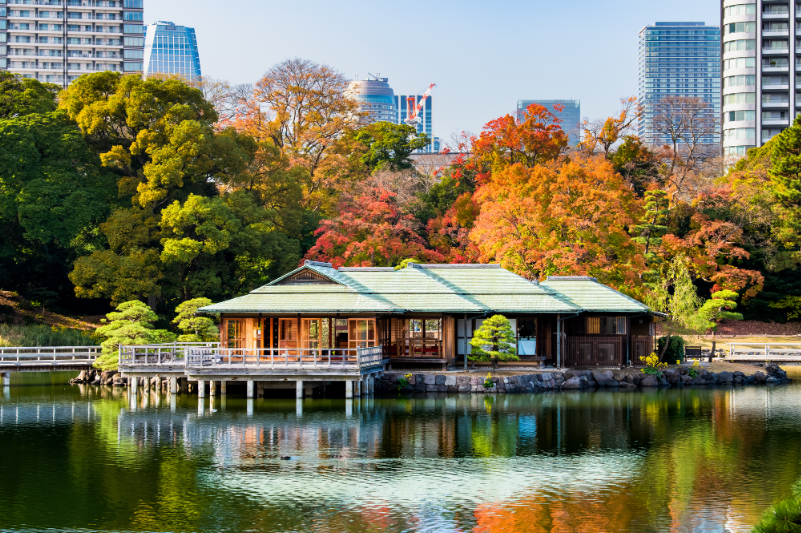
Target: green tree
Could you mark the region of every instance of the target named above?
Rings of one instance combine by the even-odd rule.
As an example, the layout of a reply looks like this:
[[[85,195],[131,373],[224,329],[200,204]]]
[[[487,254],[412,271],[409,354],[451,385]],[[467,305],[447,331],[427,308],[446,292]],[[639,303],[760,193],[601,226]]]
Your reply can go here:
[[[431,139],[424,133],[420,133],[412,126],[381,121],[373,123],[358,130],[353,134],[354,140],[362,144],[365,148],[364,154],[354,150],[354,156],[358,156],[360,162],[371,172],[377,169],[400,170],[412,168],[412,162],[409,157],[413,151],[428,146]]]
[[[470,341],[472,353],[468,356],[471,361],[491,361],[494,370],[497,366],[498,360],[504,361],[509,360],[519,360],[516,351],[516,338],[508,319],[502,315],[494,315],[484,321],[481,327],[475,332],[473,337]]]
[[[706,329],[707,322],[699,315],[698,311],[702,303],[695,288],[687,263],[687,258],[683,256],[676,256],[671,262],[667,263],[657,283],[653,284],[652,289],[645,300],[652,310],[662,314],[662,320],[659,325],[663,333],[664,339],[659,356],[661,361],[665,360],[666,352],[671,343],[671,337],[675,335],[688,334],[694,334]]]
[[[183,302],[175,309],[177,316],[173,321],[183,333],[179,336],[177,340],[183,342],[210,342],[219,339],[219,331],[215,324],[213,319],[207,316],[198,316],[198,309],[211,304],[211,299],[200,297]]]
[[[117,368],[118,362],[119,346],[171,342],[175,340],[175,335],[166,330],[154,329],[153,324],[159,317],[144,303],[137,300],[121,303],[116,309],[116,312],[107,313],[107,318],[102,320],[105,324],[95,331],[106,339],[101,343],[102,353],[95,362],[94,366],[103,370],[113,370]]]
[[[67,275],[71,264],[80,252],[79,247],[93,240],[93,233],[99,223],[107,217],[114,203],[115,177],[102,168],[99,158],[91,151],[75,126],[62,111],[40,114],[30,114],[0,120],[0,225],[3,229],[3,236],[0,240],[0,284],[23,292],[31,286],[55,292],[61,296],[69,296],[72,291]]]
[[[120,194],[132,198],[133,205],[155,212],[176,199],[184,199],[190,194],[213,194],[210,181],[226,175],[243,171],[248,159],[246,151],[239,143],[253,144],[248,138],[233,134],[216,135],[214,125],[218,117],[212,104],[205,100],[201,91],[177,79],[143,79],[137,75],[126,76],[113,72],[100,72],[80,77],[61,93],[58,105],[74,120],[89,143],[100,155],[103,164],[117,174]]]
[[[57,107],[56,96],[61,89],[58,85],[40,82],[32,78],[24,78],[3,70],[0,74],[0,119],[15,118],[30,114],[42,114],[54,111]]]
[[[712,298],[705,301],[698,311],[698,316],[707,322],[707,329],[715,330],[720,320],[743,320],[743,314],[733,311],[737,306],[738,293],[730,290],[722,290],[711,294]]]
[[[636,236],[633,240],[644,247],[644,253],[646,270],[642,272],[641,279],[646,282],[651,282],[658,278],[659,274],[657,267],[665,261],[658,251],[663,238],[669,231],[667,224],[669,209],[667,194],[665,190],[650,190],[645,193],[645,212],[640,223],[631,229],[631,233]]]
[[[774,186],[778,199],[784,206],[788,207],[786,224],[797,234],[801,233],[801,116],[797,116],[791,127],[786,129],[774,139],[770,157],[771,164],[768,173]]]

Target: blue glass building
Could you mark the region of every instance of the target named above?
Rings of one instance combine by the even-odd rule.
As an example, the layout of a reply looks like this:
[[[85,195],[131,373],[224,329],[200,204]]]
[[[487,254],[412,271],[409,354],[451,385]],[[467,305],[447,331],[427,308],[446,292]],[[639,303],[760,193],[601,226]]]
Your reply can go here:
[[[519,100],[517,104],[517,116],[518,120],[522,120],[526,109],[532,104],[539,104],[546,108],[560,120],[560,125],[564,132],[568,134],[570,146],[575,146],[579,143],[581,136],[581,112],[579,100],[571,100],[553,99],[549,100],[541,99],[539,100]],[[562,111],[558,111],[554,106],[561,106]]]
[[[145,39],[144,60],[144,77],[155,73],[180,75],[188,79],[192,79],[202,76],[196,37],[194,28],[178,26],[171,22],[160,21],[147,26]]]
[[[652,121],[656,115],[659,101],[668,96],[697,97],[708,103],[710,116],[719,124],[721,105],[721,65],[720,26],[707,26],[704,22],[658,22],[643,28],[639,34],[639,62],[638,99],[644,110],[644,114],[639,124],[639,137],[648,143],[657,146],[670,140],[653,132]],[[720,134],[708,135],[702,142],[710,144],[720,144]]]
[[[424,104],[420,115],[421,121],[417,126],[418,133],[426,133],[431,141],[431,145],[419,151],[426,153],[436,153],[440,151],[441,147],[439,138],[433,135],[433,95],[429,95]],[[405,124],[405,121],[409,115],[408,102],[407,98],[411,97],[414,98],[415,105],[418,105],[423,95],[395,95],[395,101],[398,112],[397,119],[397,124]]]
[[[373,79],[355,80],[350,83],[346,91],[346,96],[360,103],[359,110],[367,114],[367,120],[371,122],[387,121],[395,124],[397,120],[397,111],[394,93],[388,82],[388,78],[384,78],[373,76]]]

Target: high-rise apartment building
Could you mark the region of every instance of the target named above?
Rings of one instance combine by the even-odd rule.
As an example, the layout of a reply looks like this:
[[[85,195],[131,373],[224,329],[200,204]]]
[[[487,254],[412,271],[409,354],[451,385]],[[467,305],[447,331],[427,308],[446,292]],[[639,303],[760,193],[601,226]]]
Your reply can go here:
[[[539,100],[519,100],[517,103],[517,116],[518,120],[522,120],[526,110],[532,104],[538,104],[544,107],[561,121],[560,125],[564,132],[568,135],[571,146],[576,146],[579,142],[581,138],[581,119],[580,100],[541,99]]]
[[[194,28],[178,26],[171,22],[160,21],[146,26],[144,57],[144,77],[155,73],[179,75],[187,79],[193,79],[201,77],[201,70],[197,42]]]
[[[417,129],[418,133],[426,133],[431,141],[429,146],[419,151],[423,153],[438,153],[441,149],[441,143],[439,138],[433,135],[433,95],[429,95],[425,101],[422,109],[418,116],[421,122],[417,124]],[[403,124],[409,115],[408,98],[413,98],[414,106],[419,105],[423,95],[395,95],[395,103],[397,110],[397,123]]]
[[[801,94],[795,91],[801,87],[801,18],[801,4],[790,0],[777,1],[769,0],[723,0],[721,8],[723,64],[723,139],[724,153],[732,155],[744,155],[748,148],[762,145],[790,125],[801,105]]]
[[[367,117],[370,122],[374,122],[385,121],[393,123],[397,123],[397,110],[394,92],[388,82],[388,78],[374,77],[373,79],[355,80],[350,83],[346,91],[346,95],[360,103],[360,111],[368,113]]]
[[[107,70],[129,73],[142,72],[143,42],[143,0],[8,0],[0,2],[0,68],[22,76],[65,86],[82,74]]]
[[[720,90],[721,55],[720,42],[720,27],[709,26],[702,22],[657,22],[643,28],[639,34],[639,81],[638,99],[644,110],[643,116],[639,123],[639,136],[647,143],[656,145],[666,143],[670,140],[654,130],[653,119],[659,112],[659,102],[667,96],[696,97],[708,103],[708,118],[716,122],[715,131],[720,131],[719,124],[721,99]],[[703,142],[709,144],[720,144],[720,135],[716,133],[704,137]]]

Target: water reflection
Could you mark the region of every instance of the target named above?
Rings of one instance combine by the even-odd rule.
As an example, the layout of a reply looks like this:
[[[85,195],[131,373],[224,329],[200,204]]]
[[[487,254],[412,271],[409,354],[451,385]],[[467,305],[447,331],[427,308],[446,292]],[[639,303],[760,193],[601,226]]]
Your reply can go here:
[[[372,531],[434,530],[439,531],[747,531],[771,502],[787,496],[801,473],[801,427],[797,414],[801,386],[773,388],[482,396],[433,396],[395,399],[313,400],[249,399],[234,396],[199,399],[190,395],[129,394],[124,390],[105,387],[11,387],[0,403],[0,528],[69,528],[193,531],[293,530]]]

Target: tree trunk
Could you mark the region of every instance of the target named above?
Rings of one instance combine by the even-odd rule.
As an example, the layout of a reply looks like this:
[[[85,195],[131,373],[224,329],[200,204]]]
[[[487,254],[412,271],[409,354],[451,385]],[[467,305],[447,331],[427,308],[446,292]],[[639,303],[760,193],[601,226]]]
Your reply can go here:
[[[668,332],[665,337],[665,342],[660,352],[659,356],[659,360],[660,362],[664,362],[664,358],[666,353],[672,336],[670,332]]]
[[[708,360],[709,364],[710,363],[713,361],[714,353],[716,349],[716,341],[713,340],[712,342],[712,346]]]
[[[497,358],[494,358],[494,356],[491,360],[493,372],[497,370]]]

